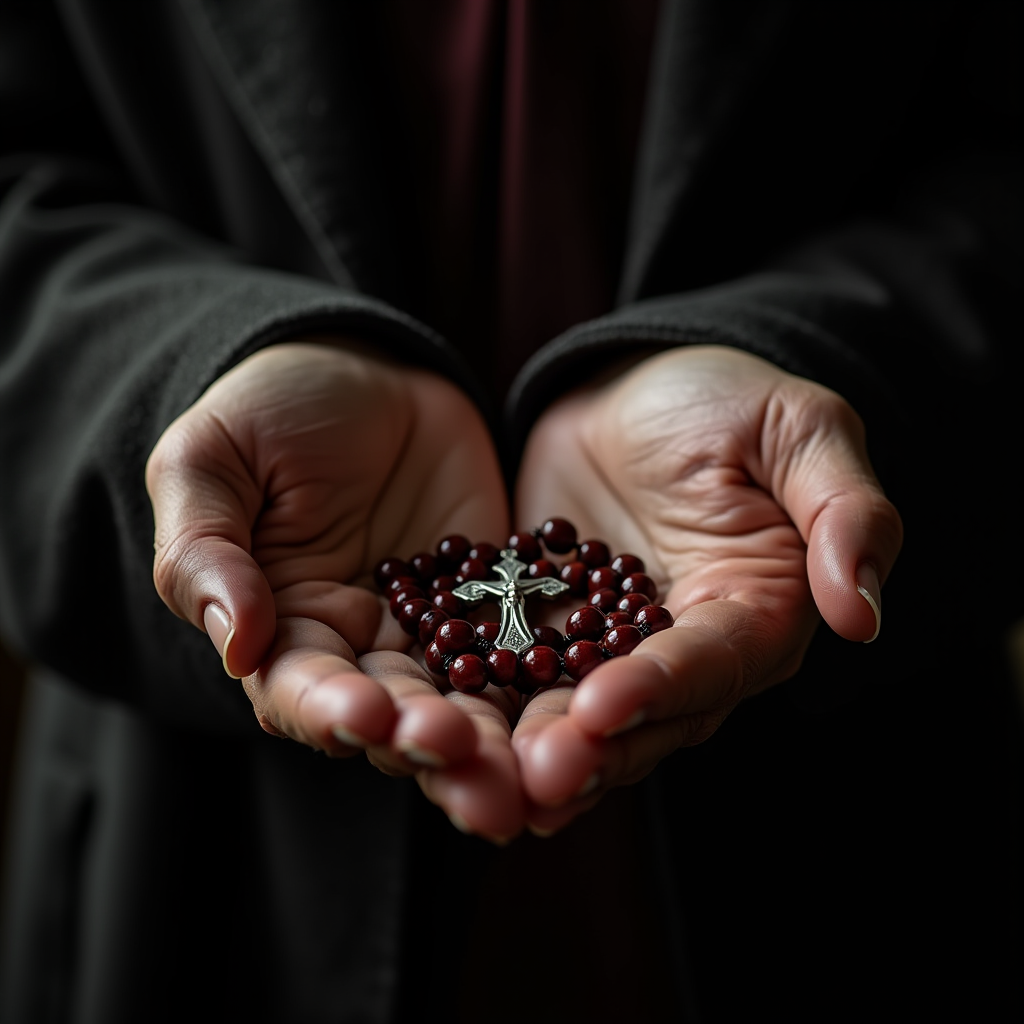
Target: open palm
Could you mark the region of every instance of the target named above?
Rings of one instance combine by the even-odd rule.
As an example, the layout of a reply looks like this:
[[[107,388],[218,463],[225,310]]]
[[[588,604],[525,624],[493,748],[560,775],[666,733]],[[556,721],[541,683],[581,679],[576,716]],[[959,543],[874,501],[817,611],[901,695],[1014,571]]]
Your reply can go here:
[[[440,537],[454,532],[482,540],[508,535],[505,495],[493,447],[479,413],[457,388],[430,373],[387,364],[333,338],[266,348],[225,375],[165,432],[146,468],[156,525],[155,582],[171,610],[210,634],[230,675],[241,678],[263,728],[343,757],[364,749],[382,771],[416,775],[422,789],[462,827],[496,839],[511,838],[528,822],[537,830],[557,829],[611,786],[636,781],[676,747],[706,738],[742,697],[794,673],[821,614],[842,636],[866,641],[876,633],[880,585],[898,553],[901,523],[870,471],[859,421],[838,395],[729,349],[690,348],[650,358],[611,383],[568,396],[542,416],[531,436],[517,486],[517,523],[530,527],[552,514],[568,516],[586,534],[643,557],[676,621],[674,627],[647,638],[631,656],[600,665],[578,686],[543,690],[521,709],[517,694],[491,687],[481,694],[439,693],[382,601],[366,586],[379,559],[432,549]]]
[[[843,637],[866,642],[878,631],[881,585],[902,543],[900,520],[870,471],[860,421],[839,395],[741,352],[723,348],[683,348],[648,359],[610,384],[576,393],[550,408],[531,433],[518,482],[517,518],[533,522],[553,509],[575,521],[581,533],[643,558],[675,620],[674,627],[647,638],[630,656],[601,664],[573,690],[564,687],[540,694],[524,709],[514,737],[527,793],[538,805],[531,819],[538,829],[557,828],[611,786],[637,781],[677,747],[705,740],[743,697],[789,677],[797,670],[821,615]]]
[[[447,532],[485,538],[508,530],[505,494],[491,441],[476,409],[456,387],[429,373],[390,365],[325,338],[322,344],[292,343],[266,348],[230,371],[166,431],[150,459],[146,474],[156,522],[155,580],[160,595],[173,611],[210,633],[230,675],[241,677],[262,727],[342,757],[364,748],[382,769],[396,773],[460,763],[474,757],[481,741],[498,729],[508,745],[508,714],[499,713],[494,700],[445,700],[422,669],[404,653],[412,643],[368,586],[375,563],[389,555],[429,549]],[[508,751],[509,772],[515,777],[514,759]]]

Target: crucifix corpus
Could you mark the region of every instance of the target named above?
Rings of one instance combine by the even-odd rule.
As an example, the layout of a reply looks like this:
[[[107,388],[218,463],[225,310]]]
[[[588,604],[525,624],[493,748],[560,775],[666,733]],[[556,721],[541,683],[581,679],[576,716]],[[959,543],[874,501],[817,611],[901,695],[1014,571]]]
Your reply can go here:
[[[493,568],[502,577],[501,581],[473,580],[462,583],[451,593],[470,604],[477,604],[489,597],[499,598],[501,617],[496,647],[513,651],[518,655],[533,645],[535,641],[525,615],[525,598],[536,593],[551,599],[570,589],[567,583],[550,577],[539,578],[522,581],[518,578],[527,567],[518,557],[514,549],[501,550],[502,559]]]

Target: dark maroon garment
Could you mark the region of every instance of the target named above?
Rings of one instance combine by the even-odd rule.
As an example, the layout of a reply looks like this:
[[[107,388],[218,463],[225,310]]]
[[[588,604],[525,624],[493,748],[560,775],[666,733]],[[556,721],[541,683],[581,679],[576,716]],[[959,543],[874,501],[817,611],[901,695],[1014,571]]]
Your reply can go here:
[[[617,288],[658,0],[584,0],[539,4],[523,0],[450,0],[426,5],[413,0],[389,0],[385,20],[395,62],[400,106],[406,111],[416,170],[414,178],[430,278],[422,283],[426,319],[459,347],[486,379],[494,395],[501,396],[526,356],[571,326],[610,311]]]

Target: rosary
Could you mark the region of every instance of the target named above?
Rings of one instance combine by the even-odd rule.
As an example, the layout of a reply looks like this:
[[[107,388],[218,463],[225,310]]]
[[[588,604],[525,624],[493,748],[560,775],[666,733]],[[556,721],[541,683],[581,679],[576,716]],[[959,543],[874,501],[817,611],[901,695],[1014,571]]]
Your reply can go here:
[[[386,557],[373,571],[377,584],[389,598],[391,612],[405,631],[421,643],[428,670],[461,692],[477,693],[488,685],[511,686],[526,696],[557,682],[563,674],[577,682],[608,658],[629,654],[646,636],[672,626],[674,620],[667,608],[654,603],[658,588],[639,557],[623,553],[612,560],[608,545],[596,539],[578,543],[576,528],[565,519],[551,518],[536,530],[512,534],[503,550],[485,541],[474,545],[460,534],[445,537],[434,554],[423,552],[407,560]],[[530,627],[526,615],[526,597],[536,595],[551,600],[565,594],[586,599],[586,604],[569,614],[564,634],[549,626]],[[500,622],[484,622],[475,626],[464,617],[468,610],[489,598],[500,604]],[[545,556],[541,546],[550,554],[574,556],[559,567]]]

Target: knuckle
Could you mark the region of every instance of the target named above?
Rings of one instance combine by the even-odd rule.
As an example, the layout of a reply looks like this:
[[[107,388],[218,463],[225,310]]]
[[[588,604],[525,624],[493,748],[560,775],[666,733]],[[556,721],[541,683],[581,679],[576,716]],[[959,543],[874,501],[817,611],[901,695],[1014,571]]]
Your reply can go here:
[[[196,550],[193,537],[183,534],[163,535],[158,530],[154,542],[153,580],[158,594],[172,609],[179,613],[184,599],[191,589],[191,585],[200,572],[199,555]]]
[[[866,434],[865,426],[861,417],[851,405],[839,394],[829,389],[818,386],[819,400],[822,414],[828,418],[837,426],[858,440],[862,440]]]
[[[176,588],[179,559],[177,554],[178,544],[172,539],[161,537],[157,534],[154,545],[153,581],[158,594],[168,604],[174,599]]]
[[[163,433],[150,453],[145,465],[145,481],[148,493],[152,497],[164,479],[189,462],[191,450],[195,447],[193,433],[188,427],[187,412],[184,417],[173,422]]]

